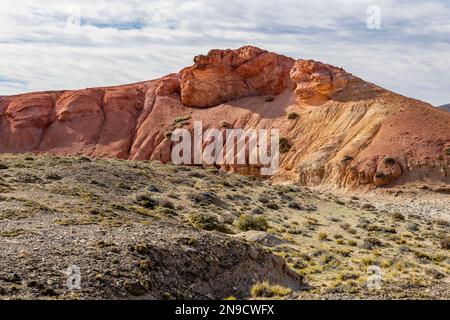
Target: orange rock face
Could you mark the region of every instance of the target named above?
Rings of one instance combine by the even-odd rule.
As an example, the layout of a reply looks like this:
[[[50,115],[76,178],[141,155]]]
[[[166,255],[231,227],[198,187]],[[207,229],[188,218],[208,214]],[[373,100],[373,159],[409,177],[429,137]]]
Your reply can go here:
[[[324,103],[332,96],[336,93],[343,90],[347,87],[352,76],[341,69],[335,67],[311,60],[298,60],[295,64],[290,73],[291,79],[297,83],[296,94],[301,100],[307,103],[320,105]]]
[[[194,59],[195,65],[182,71],[181,76],[181,101],[188,106],[207,108],[239,98],[257,95],[278,95],[292,85],[289,76],[290,71],[294,63],[293,59],[265,51],[254,47],[249,46],[234,50],[213,50],[206,56],[198,56]]]
[[[116,87],[56,92],[34,93],[0,98],[0,153],[30,152],[62,154],[79,154],[95,157],[114,157],[133,160],[154,160],[170,162],[173,145],[169,135],[177,126],[192,130],[194,121],[203,121],[203,128],[228,128],[245,129],[276,128],[291,147],[280,159],[280,171],[272,180],[297,181],[306,185],[326,185],[350,188],[368,188],[383,187],[415,181],[450,183],[450,113],[433,107],[423,102],[401,96],[366,82],[336,67],[309,60],[294,60],[290,58],[253,47],[249,46],[234,50],[213,50],[208,55],[195,57],[195,65],[157,80]],[[224,169],[245,174],[258,174],[257,168],[245,166],[224,166]]]

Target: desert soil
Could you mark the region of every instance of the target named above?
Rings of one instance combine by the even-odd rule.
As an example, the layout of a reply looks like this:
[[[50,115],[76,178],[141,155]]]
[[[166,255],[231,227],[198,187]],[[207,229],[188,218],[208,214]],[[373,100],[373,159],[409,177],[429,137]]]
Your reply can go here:
[[[255,178],[232,174],[213,168],[175,166],[146,161],[134,162],[111,159],[96,159],[27,154],[23,155],[0,155],[0,299],[222,299],[235,297],[245,299],[266,297],[278,299],[450,299],[450,261],[449,244],[444,242],[450,231],[449,196],[444,186],[421,185],[395,188],[372,194],[307,188],[295,184],[277,185]],[[80,268],[80,287],[70,289],[66,282],[74,277],[66,272],[71,265]],[[368,288],[374,267],[381,271],[379,286]]]

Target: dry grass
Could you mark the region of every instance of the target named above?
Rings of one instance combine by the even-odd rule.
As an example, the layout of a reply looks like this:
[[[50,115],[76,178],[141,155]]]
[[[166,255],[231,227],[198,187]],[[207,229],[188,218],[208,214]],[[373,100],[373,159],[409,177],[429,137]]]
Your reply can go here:
[[[84,157],[65,157],[22,155],[1,155],[0,160],[0,221],[11,225],[0,229],[0,237],[16,239],[41,231],[30,223],[37,216],[51,221],[55,228],[97,227],[107,231],[118,227],[127,228],[135,222],[143,226],[151,226],[157,223],[180,223],[185,228],[198,229],[205,233],[219,233],[228,238],[253,229],[266,234],[275,240],[268,242],[259,239],[252,241],[285,259],[288,265],[303,275],[308,283],[316,289],[300,294],[303,298],[320,297],[340,297],[365,298],[369,296],[365,284],[368,267],[376,265],[382,269],[384,276],[382,295],[390,298],[436,296],[449,298],[447,290],[433,290],[446,285],[441,275],[448,275],[450,271],[449,239],[450,225],[448,221],[419,218],[399,211],[387,213],[377,211],[374,205],[359,197],[341,198],[296,185],[288,186],[273,186],[254,178],[224,173],[213,168],[184,167],[147,162],[131,162],[109,159],[91,159]],[[262,281],[251,290],[255,297],[274,297],[292,296],[290,291]],[[196,241],[186,241],[187,245],[195,245]],[[32,227],[22,227],[27,223]]]

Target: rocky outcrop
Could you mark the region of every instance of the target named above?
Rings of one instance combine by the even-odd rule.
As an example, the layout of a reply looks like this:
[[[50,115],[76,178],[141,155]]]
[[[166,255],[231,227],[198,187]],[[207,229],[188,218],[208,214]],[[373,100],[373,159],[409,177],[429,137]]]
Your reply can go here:
[[[388,185],[400,177],[402,173],[402,168],[398,161],[392,158],[385,158],[378,164],[374,178],[373,182],[376,186],[381,187]]]
[[[201,55],[194,58],[195,65],[185,69],[181,72],[181,101],[188,106],[205,108],[215,106],[225,102],[244,97],[258,95],[278,95],[292,85],[289,74],[294,63],[293,59],[253,47],[249,46],[234,50],[211,50],[207,56]]]
[[[320,105],[324,103],[332,97],[336,93],[345,89],[348,85],[353,76],[347,73],[342,69],[311,60],[299,60],[294,65],[290,73],[291,79],[295,81],[297,85],[295,92],[299,99],[304,102],[311,104]]]
[[[271,179],[282,181],[298,181],[306,185],[322,184],[348,188],[381,187],[421,180],[450,184],[450,113],[422,102],[404,97],[364,81],[339,68],[310,60],[294,60],[290,58],[253,47],[248,46],[235,50],[213,50],[208,55],[196,57],[193,66],[160,79],[124,86],[73,91],[34,93],[0,98],[0,152],[46,152],[60,154],[81,154],[94,157],[115,157],[133,160],[156,160],[170,163],[173,144],[170,139],[170,133],[177,128],[193,129],[193,121],[202,121],[205,130],[210,127],[248,129],[277,128],[288,147],[281,156],[280,172]],[[245,166],[223,166],[227,170],[254,175],[259,172],[258,168]]]

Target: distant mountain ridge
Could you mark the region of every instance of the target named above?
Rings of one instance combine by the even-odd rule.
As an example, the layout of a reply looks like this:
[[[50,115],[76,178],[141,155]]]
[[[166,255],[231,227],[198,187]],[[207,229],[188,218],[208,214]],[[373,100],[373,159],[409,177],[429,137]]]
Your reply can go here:
[[[450,112],[450,104],[446,104],[446,105],[439,106],[439,108],[446,110]]]

